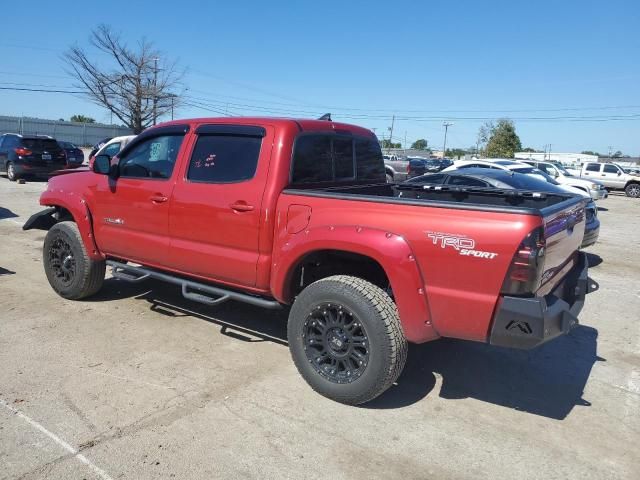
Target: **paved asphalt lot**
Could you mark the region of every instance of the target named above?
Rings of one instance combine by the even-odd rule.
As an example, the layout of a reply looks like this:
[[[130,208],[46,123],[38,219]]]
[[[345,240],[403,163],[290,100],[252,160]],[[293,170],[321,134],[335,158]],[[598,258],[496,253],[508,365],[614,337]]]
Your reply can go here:
[[[273,313],[237,303],[211,309],[182,299],[177,288],[152,282],[133,286],[109,278],[96,298],[76,303],[58,298],[47,283],[41,264],[42,231],[23,232],[19,227],[38,207],[38,195],[46,187],[43,181],[17,185],[0,176],[0,479],[79,479],[346,478],[639,479],[640,470],[640,201],[616,195],[601,202],[601,241],[590,249],[591,275],[600,285],[600,290],[590,295],[581,317],[582,324],[569,335],[530,352],[511,351],[468,342],[447,340],[411,347],[407,366],[397,385],[367,407],[346,407],[318,396],[304,383],[291,362],[285,340],[286,313]]]

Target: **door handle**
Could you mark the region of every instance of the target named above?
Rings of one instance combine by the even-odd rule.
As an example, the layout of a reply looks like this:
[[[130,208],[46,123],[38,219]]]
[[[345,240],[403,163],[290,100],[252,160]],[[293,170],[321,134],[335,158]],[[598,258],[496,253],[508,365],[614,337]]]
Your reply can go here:
[[[237,202],[230,205],[230,208],[235,211],[240,212],[246,212],[253,211],[255,206],[247,204],[243,202]]]
[[[151,196],[150,199],[153,203],[163,203],[167,201],[168,199],[167,197],[160,194],[155,194]]]

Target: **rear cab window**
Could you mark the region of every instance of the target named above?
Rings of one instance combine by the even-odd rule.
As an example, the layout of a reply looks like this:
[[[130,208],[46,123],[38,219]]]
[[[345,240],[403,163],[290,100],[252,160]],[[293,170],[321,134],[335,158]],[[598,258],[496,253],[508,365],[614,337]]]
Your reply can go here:
[[[335,184],[374,183],[386,183],[386,177],[383,156],[379,145],[376,139],[348,135],[319,133],[317,134],[302,134],[296,139],[293,150],[290,182],[291,186],[303,186]]]
[[[600,170],[600,164],[598,163],[589,163],[588,165],[587,163],[586,171],[593,172],[599,172]]]

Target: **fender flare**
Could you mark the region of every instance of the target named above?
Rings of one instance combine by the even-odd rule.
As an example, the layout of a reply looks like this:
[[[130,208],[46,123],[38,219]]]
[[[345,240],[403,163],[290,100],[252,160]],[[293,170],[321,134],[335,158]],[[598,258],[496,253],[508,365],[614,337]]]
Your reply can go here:
[[[41,197],[40,203],[45,206],[52,207],[60,207],[70,212],[74,220],[77,225],[86,250],[89,257],[94,260],[104,260],[106,257],[100,251],[95,241],[93,229],[93,218],[90,210],[85,200],[72,194],[67,195],[70,198],[62,198],[58,196],[46,195],[50,192],[44,192]]]
[[[287,289],[296,267],[303,258],[316,251],[327,250],[343,251],[362,255],[373,259],[382,267],[390,282],[394,295],[395,301],[406,338],[411,342],[420,343],[439,338],[438,334],[434,328],[428,306],[423,279],[415,257],[410,246],[402,236],[382,230],[355,226],[326,226],[307,229],[297,234],[291,235],[284,234],[277,242],[272,263],[271,292],[281,303],[291,303],[293,299]]]

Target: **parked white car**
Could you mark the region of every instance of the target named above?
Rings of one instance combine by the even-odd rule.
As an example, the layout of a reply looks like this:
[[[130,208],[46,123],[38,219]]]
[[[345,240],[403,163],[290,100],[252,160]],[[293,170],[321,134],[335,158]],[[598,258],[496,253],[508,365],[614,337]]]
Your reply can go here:
[[[605,186],[600,182],[595,180],[579,178],[571,173],[562,165],[558,163],[532,160],[518,160],[541,170],[549,175],[562,185],[566,185],[583,190],[589,194],[595,200],[607,198],[608,194]]]
[[[137,136],[135,135],[130,135],[124,136],[115,137],[110,140],[102,146],[90,160],[90,163],[92,163],[95,156],[103,154],[110,155],[108,156],[112,157],[116,155],[129,143]]]

